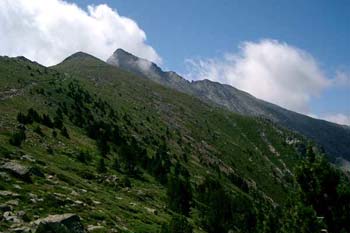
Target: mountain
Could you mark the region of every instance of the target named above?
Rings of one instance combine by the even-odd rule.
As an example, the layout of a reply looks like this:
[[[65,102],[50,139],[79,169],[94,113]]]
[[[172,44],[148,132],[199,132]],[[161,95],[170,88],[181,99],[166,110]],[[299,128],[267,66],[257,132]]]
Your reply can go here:
[[[345,175],[329,164],[322,156],[318,148],[302,136],[277,125],[266,119],[241,115],[202,100],[189,94],[172,89],[146,78],[115,67],[83,52],[78,52],[54,67],[46,67],[22,57],[12,58],[0,56],[0,232],[11,232],[59,233],[104,232],[140,233],[149,232],[172,233],[232,232],[267,233],[273,232],[290,233],[322,232],[326,229],[336,233],[349,231],[349,183]]]
[[[245,92],[239,90],[231,86],[207,80],[196,81],[190,82],[173,72],[164,72],[155,64],[144,59],[135,56],[121,49],[117,49],[107,61],[110,64],[152,80],[161,84],[179,91],[193,95],[208,103],[213,103],[223,107],[231,111],[245,115],[266,118],[284,127],[302,134],[311,139],[323,147],[333,162],[339,157],[350,160],[350,147],[348,146],[350,142],[350,128],[322,120],[312,118],[308,116],[297,113],[259,99]]]

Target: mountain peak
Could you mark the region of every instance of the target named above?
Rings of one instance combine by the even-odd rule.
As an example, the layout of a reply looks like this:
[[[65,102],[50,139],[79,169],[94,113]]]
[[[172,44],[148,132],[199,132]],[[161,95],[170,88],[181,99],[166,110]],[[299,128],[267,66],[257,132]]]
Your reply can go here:
[[[132,54],[121,48],[119,48],[107,59],[107,63],[108,63],[115,66],[124,68],[129,67],[129,68],[133,67],[137,66],[135,67],[142,66],[138,68],[144,68],[149,67],[153,65],[155,66],[155,64],[147,60],[136,56]]]
[[[125,50],[121,48],[118,48],[113,54],[123,55],[127,55],[135,57],[134,55]]]
[[[87,53],[80,51],[77,52],[69,56],[65,59],[64,58],[63,62],[70,60],[79,59],[90,58],[97,59],[97,58]]]
[[[107,61],[107,63],[109,63],[108,61],[112,60],[113,62],[113,58],[119,60],[135,60],[142,59],[125,50],[121,48],[118,48]]]
[[[51,67],[66,66],[74,66],[79,64],[80,65],[84,64],[85,65],[101,65],[105,64],[103,61],[96,57],[87,53],[80,51],[71,55],[66,58],[61,62],[60,63],[53,66]]]

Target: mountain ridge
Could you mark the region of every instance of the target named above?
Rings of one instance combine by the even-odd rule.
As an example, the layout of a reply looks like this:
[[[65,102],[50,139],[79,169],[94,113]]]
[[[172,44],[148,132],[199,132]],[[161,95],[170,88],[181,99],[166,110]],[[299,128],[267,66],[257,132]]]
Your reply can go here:
[[[320,119],[315,119],[311,117],[298,113],[289,110],[272,103],[267,102],[259,99],[250,94],[240,90],[227,84],[223,84],[207,80],[189,81],[175,73],[175,75],[169,75],[170,72],[163,71],[155,64],[144,59],[141,61],[147,63],[150,69],[142,69],[138,64],[137,57],[121,49],[117,49],[107,61],[110,64],[133,73],[137,74],[166,86],[197,97],[204,101],[216,104],[225,108],[231,111],[246,115],[258,117],[263,117],[272,120],[276,123],[302,134],[313,140],[325,149],[331,160],[335,161],[337,157],[342,157],[350,161],[350,148],[347,146],[350,141],[350,127],[340,125]],[[130,62],[130,54],[133,62]],[[118,63],[112,62],[118,59]]]

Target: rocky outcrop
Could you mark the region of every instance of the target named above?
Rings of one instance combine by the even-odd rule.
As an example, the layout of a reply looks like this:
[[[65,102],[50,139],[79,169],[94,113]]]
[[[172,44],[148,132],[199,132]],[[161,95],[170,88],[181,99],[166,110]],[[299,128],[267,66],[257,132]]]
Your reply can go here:
[[[5,162],[2,166],[0,166],[1,169],[6,171],[10,173],[14,176],[27,182],[31,182],[30,173],[31,175],[30,168],[26,167],[27,166],[22,165],[15,161]]]
[[[85,233],[85,230],[82,224],[78,215],[74,214],[64,214],[62,215],[49,215],[48,217],[36,220],[34,223],[37,227],[35,232],[38,233]]]

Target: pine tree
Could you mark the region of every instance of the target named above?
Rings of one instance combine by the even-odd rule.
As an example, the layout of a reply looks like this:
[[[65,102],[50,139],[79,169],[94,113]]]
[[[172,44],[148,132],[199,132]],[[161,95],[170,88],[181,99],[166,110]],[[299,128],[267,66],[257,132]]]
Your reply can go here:
[[[112,168],[117,171],[120,171],[120,163],[118,157],[116,156],[113,161],[113,163]]]
[[[188,180],[185,180],[181,177],[170,175],[167,187],[168,207],[175,212],[188,216],[190,211],[191,204],[192,198],[192,192],[190,184]]]
[[[101,158],[98,163],[97,168],[97,172],[100,173],[106,173],[107,171],[107,170],[104,159],[102,158]]]
[[[25,129],[21,128],[19,131],[19,132],[14,133],[11,137],[9,141],[9,142],[11,145],[19,147],[26,138]]]
[[[53,128],[54,125],[49,115],[47,114],[43,114],[42,120],[42,124],[50,128]]]
[[[61,132],[62,136],[63,136],[69,139],[70,137],[66,128],[66,127],[63,126],[61,129]]]

